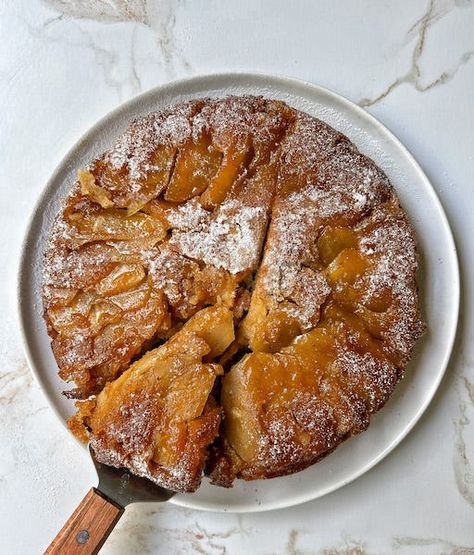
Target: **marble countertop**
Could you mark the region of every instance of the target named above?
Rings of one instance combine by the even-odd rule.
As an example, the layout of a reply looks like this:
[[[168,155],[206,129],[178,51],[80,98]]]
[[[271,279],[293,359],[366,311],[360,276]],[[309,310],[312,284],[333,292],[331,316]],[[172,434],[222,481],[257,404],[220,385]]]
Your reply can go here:
[[[331,88],[363,106],[391,129],[413,153],[430,178],[447,212],[457,243],[463,280],[461,322],[449,369],[432,404],[414,430],[385,460],[353,483],[321,499],[294,508],[267,513],[238,515],[197,512],[166,505],[131,505],[103,549],[103,554],[301,554],[349,555],[380,554],[474,554],[474,283],[471,276],[474,264],[474,0],[427,0],[279,1],[103,0],[3,0],[0,4],[0,282],[0,420],[0,552],[11,555],[41,553],[95,479],[86,455],[55,418],[26,364],[16,318],[16,273],[20,246],[30,212],[47,179],[71,145],[98,119],[131,96],[176,78],[222,71],[257,71],[298,77]]]

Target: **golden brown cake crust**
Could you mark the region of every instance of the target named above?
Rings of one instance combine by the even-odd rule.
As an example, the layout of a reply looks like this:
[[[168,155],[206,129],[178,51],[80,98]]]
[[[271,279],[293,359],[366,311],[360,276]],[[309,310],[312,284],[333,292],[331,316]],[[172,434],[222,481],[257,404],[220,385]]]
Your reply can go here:
[[[45,318],[62,379],[76,385],[67,395],[86,400],[70,423],[75,434],[91,441],[104,462],[127,467],[173,489],[192,492],[197,486],[207,457],[207,472],[215,483],[228,486],[237,477],[245,479],[268,478],[296,472],[318,461],[346,438],[367,428],[370,416],[384,405],[403,373],[415,343],[425,328],[419,314],[416,278],[417,264],[415,234],[385,174],[342,134],[321,121],[277,101],[253,97],[195,100],[136,119],[110,149],[81,172],[53,227],[45,258],[43,294]],[[222,336],[207,334],[195,324],[194,334],[208,347],[190,366],[180,366],[183,375],[194,376],[204,403],[182,407],[184,423],[178,427],[179,460],[165,456],[169,438],[159,435],[174,388],[159,388],[151,377],[159,374],[159,359],[143,374],[132,398],[130,376],[146,363],[149,350],[161,344],[162,353],[181,341],[196,341],[183,332],[191,321],[206,322],[208,306],[215,307],[226,326]],[[133,424],[131,416],[146,398],[150,421]],[[135,444],[127,440],[127,429],[135,429]],[[121,428],[122,443],[110,432]]]

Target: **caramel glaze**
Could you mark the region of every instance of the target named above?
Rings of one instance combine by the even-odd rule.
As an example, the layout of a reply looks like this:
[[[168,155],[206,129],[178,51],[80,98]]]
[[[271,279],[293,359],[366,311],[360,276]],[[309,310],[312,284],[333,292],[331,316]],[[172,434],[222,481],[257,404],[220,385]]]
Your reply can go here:
[[[253,97],[232,97],[191,101],[135,120],[109,150],[78,174],[78,179],[53,226],[44,264],[43,297],[45,316],[61,378],[75,386],[65,394],[77,400],[78,412],[70,421],[72,431],[85,441],[91,441],[99,461],[127,468],[175,491],[195,491],[205,470],[215,484],[230,486],[236,477],[248,480],[291,474],[312,464],[336,448],[341,441],[367,428],[371,415],[384,405],[404,372],[415,342],[425,329],[418,310],[416,242],[414,232],[385,174],[343,135],[324,123],[277,101]]]

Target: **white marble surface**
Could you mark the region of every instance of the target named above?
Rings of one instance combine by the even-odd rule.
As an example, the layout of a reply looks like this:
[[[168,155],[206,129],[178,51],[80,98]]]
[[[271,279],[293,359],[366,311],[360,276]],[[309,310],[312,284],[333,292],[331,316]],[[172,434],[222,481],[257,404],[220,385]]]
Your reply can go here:
[[[0,554],[41,553],[93,481],[94,475],[85,454],[63,428],[48,407],[25,362],[16,319],[16,269],[21,241],[32,206],[53,169],[75,140],[98,119],[121,102],[146,89],[179,77],[219,71],[263,71],[302,78],[336,90],[369,110],[399,136],[425,169],[444,205],[458,245],[463,281],[461,321],[455,351],[440,390],[419,424],[389,457],[355,482],[326,497],[295,508],[268,513],[240,515],[201,513],[165,505],[137,505],[130,508],[101,552],[105,554],[241,554],[327,554],[474,554],[474,289],[471,275],[474,269],[474,6],[473,0],[238,1],[120,0],[1,0],[0,5],[0,331]]]

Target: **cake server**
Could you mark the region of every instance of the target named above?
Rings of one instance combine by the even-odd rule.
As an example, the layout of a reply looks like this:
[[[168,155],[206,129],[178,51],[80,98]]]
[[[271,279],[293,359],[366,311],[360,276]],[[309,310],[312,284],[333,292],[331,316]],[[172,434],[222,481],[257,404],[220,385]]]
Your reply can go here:
[[[89,450],[97,472],[99,480],[98,488],[92,487],[81,502],[47,549],[44,555],[87,555],[96,554],[102,546],[124,512],[127,505],[136,502],[164,502],[173,496],[174,492],[161,487],[146,479],[135,476],[125,469],[118,469],[101,463],[96,460],[93,450],[89,445]]]

